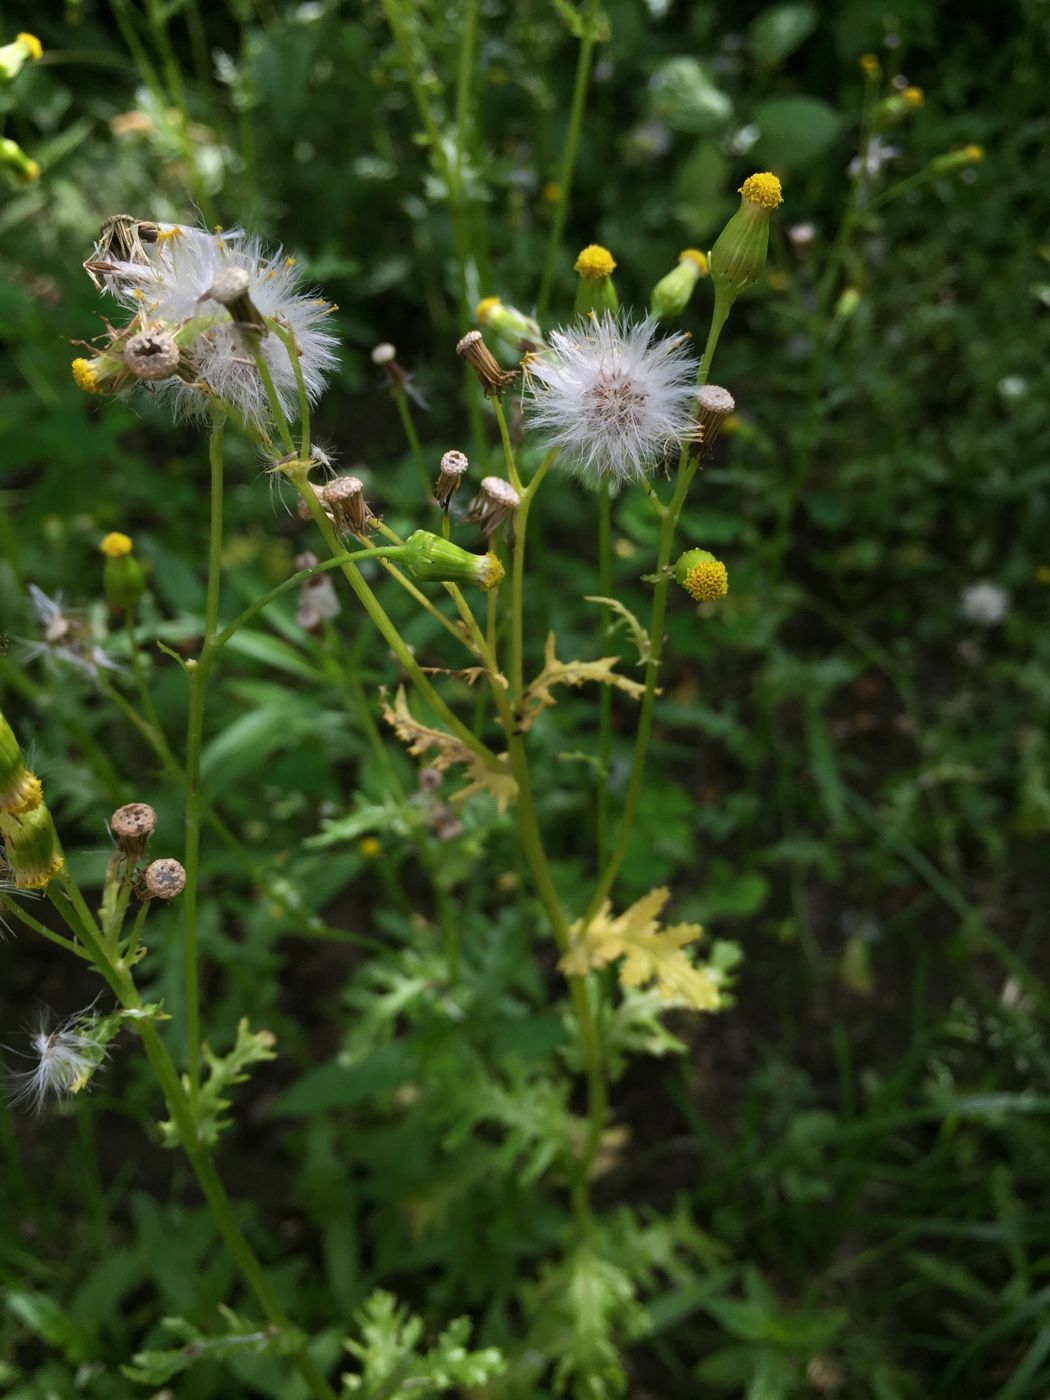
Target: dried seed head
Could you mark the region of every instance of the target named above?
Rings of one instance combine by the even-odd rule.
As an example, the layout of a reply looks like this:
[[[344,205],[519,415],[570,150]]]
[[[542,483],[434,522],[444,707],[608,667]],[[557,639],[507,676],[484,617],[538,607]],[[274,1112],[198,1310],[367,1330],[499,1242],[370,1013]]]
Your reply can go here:
[[[499,395],[502,391],[515,377],[512,373],[504,371],[487,346],[480,331],[472,330],[462,337],[456,347],[457,354],[466,360],[474,370],[485,393],[491,395]]]
[[[360,534],[366,530],[374,515],[364,500],[362,482],[355,476],[336,477],[321,489],[320,498],[326,508],[330,510],[337,530],[342,533]]]
[[[240,327],[260,331],[265,329],[265,321],[252,300],[249,291],[251,280],[249,272],[243,266],[229,265],[220,269],[208,290],[201,295],[200,301],[212,300],[227,308],[233,321]]]
[[[706,455],[711,449],[726,418],[735,411],[735,400],[727,390],[719,386],[705,384],[696,391],[697,411],[697,421],[700,431],[700,450],[702,455]]]
[[[179,861],[172,858],[161,858],[150,863],[144,874],[146,898],[156,898],[167,901],[177,897],[185,887],[186,879],[185,869]]]
[[[516,512],[520,503],[519,495],[509,483],[496,476],[488,476],[482,479],[478,494],[471,503],[465,517],[467,523],[476,524],[486,539],[492,536],[505,520]]]
[[[110,828],[122,853],[131,861],[137,861],[143,854],[149,839],[156,827],[156,814],[154,809],[146,803],[136,802],[123,805],[114,812],[110,820]]]
[[[442,781],[441,771],[433,767],[428,767],[420,770],[418,776],[419,786],[424,791],[433,791],[441,787]]]
[[[327,515],[332,519],[332,511],[326,504],[324,500],[324,486],[307,482],[307,488],[311,490],[324,509]],[[314,519],[309,504],[301,494],[297,501],[297,512],[301,520],[308,521]]]
[[[468,469],[469,463],[465,454],[456,450],[450,450],[441,457],[439,476],[434,491],[435,498],[442,507],[447,512],[451,498]]]
[[[212,299],[227,307],[231,307],[248,292],[250,285],[250,277],[246,269],[236,266],[229,266],[222,269],[215,278],[209,290],[203,294],[201,299]]]
[[[124,348],[124,362],[133,375],[142,380],[157,381],[169,379],[175,374],[179,366],[180,352],[174,336],[164,331],[142,331],[129,338]]]

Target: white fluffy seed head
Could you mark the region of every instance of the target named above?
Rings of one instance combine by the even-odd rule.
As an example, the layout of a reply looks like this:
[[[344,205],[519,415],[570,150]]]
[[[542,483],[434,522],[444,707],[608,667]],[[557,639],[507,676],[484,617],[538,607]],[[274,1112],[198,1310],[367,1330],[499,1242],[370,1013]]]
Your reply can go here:
[[[11,1075],[11,1104],[26,1104],[38,1113],[42,1111],[49,1097],[65,1098],[82,1090],[106,1058],[106,1046],[92,1033],[97,1023],[92,1014],[78,1013],[60,1026],[51,1028],[43,1021],[29,1038],[34,1065],[29,1069]]]
[[[232,322],[207,322],[221,314],[221,298],[247,294],[258,313],[291,331],[298,351],[298,361],[310,401],[316,401],[336,360],[336,338],[326,327],[331,304],[301,286],[294,260],[277,252],[266,256],[259,241],[238,229],[215,234],[185,225],[160,225],[157,241],[143,248],[144,262],[115,262],[105,278],[106,288],[119,302],[155,323],[179,329],[194,320],[202,321],[202,331],[185,347],[186,359],[200,382],[232,406],[253,426],[265,427],[270,415],[264,387],[241,332]],[[261,349],[283,410],[291,413],[298,396],[296,376],[285,344],[272,332],[262,336]],[[166,382],[160,392],[169,395],[176,417],[205,417],[210,396],[181,378]]]
[[[978,581],[964,588],[960,596],[960,612],[965,620],[987,627],[992,627],[1001,623],[1007,615],[1010,605],[1010,595],[1005,589],[991,581]]]
[[[608,313],[551,333],[547,349],[529,358],[527,368],[529,399],[527,418],[561,453],[561,460],[593,486],[607,479],[613,487],[643,479],[673,446],[688,436],[694,423],[696,360],[687,352],[688,341],[681,335],[656,340],[656,322],[650,317],[633,324],[629,318]]]

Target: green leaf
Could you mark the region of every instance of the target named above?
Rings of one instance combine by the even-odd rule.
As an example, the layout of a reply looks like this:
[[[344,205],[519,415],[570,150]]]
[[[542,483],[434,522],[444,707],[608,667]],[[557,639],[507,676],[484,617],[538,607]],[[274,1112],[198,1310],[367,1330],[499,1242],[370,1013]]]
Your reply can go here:
[[[733,116],[732,100],[715,84],[702,64],[692,56],[678,56],[668,60],[657,69],[650,81],[650,88],[653,95],[653,114],[674,130],[696,134],[712,133],[722,130]]]
[[[771,99],[760,106],[753,116],[761,134],[752,151],[756,167],[766,166],[780,173],[813,164],[836,141],[843,127],[843,117],[822,100],[800,96]]]
[[[225,1335],[210,1338],[187,1320],[180,1318],[163,1318],[161,1326],[179,1340],[179,1345],[169,1349],[156,1348],[144,1350],[135,1354],[130,1365],[120,1367],[123,1374],[131,1380],[152,1386],[163,1385],[173,1377],[188,1370],[199,1360],[219,1360],[235,1354],[258,1354],[268,1352],[284,1357],[302,1348],[303,1335],[293,1328],[280,1329],[272,1325],[257,1327],[225,1307],[219,1308],[228,1329]]]
[[[456,1318],[427,1352],[418,1351],[423,1332],[422,1319],[410,1313],[389,1293],[377,1289],[355,1316],[362,1340],[346,1339],[346,1350],[360,1362],[360,1372],[343,1374],[344,1393],[366,1400],[407,1400],[486,1384],[505,1370],[505,1360],[495,1347],[470,1352],[466,1347],[472,1329],[469,1317]]]
[[[807,3],[783,3],[772,7],[759,14],[749,26],[748,35],[751,50],[757,62],[765,67],[773,67],[798,48],[815,31],[818,21],[816,7]]]
[[[239,629],[225,645],[225,650],[231,651],[260,662],[270,669],[278,670],[316,682],[325,679],[316,667],[310,665],[292,646],[270,634],[263,632]]]
[[[87,1339],[83,1331],[55,1300],[44,1294],[28,1290],[11,1289],[6,1293],[5,1302],[8,1309],[29,1331],[49,1345],[58,1349],[72,1362],[83,1361],[88,1354]]]
[[[274,1034],[267,1030],[251,1033],[246,1017],[239,1022],[234,1046],[223,1056],[215,1055],[206,1044],[201,1049],[208,1071],[198,1094],[198,1129],[201,1140],[213,1146],[228,1124],[225,1115],[232,1102],[223,1095],[235,1086],[248,1080],[247,1070],[253,1065],[276,1058]],[[164,1145],[170,1148],[180,1146],[178,1131],[173,1121],[167,1120],[159,1124]]]

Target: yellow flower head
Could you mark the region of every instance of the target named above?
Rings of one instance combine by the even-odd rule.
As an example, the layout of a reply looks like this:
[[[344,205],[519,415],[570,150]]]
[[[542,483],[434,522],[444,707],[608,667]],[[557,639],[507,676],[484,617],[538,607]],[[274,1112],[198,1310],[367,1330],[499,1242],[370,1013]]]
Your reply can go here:
[[[917,86],[909,86],[902,91],[901,96],[904,102],[910,107],[914,109],[922,108],[924,101],[924,93],[922,88]]]
[[[91,361],[81,356],[72,361],[72,371],[75,384],[82,390],[89,393],[104,394],[105,390],[99,382],[95,368]]]
[[[42,55],[42,44],[38,37],[33,34],[26,32],[21,32],[16,35],[16,42],[20,43],[27,51],[31,59],[35,61],[39,61]]]
[[[709,269],[707,256],[704,252],[691,248],[686,248],[680,253],[678,259],[679,264],[689,261],[695,264],[701,276],[707,275]]]
[[[478,322],[484,326],[492,315],[502,304],[500,298],[493,296],[489,296],[482,299],[477,305],[475,315]]]
[[[377,837],[373,835],[369,835],[362,838],[359,843],[359,850],[361,855],[367,860],[374,860],[382,851],[381,843]]]
[[[984,148],[978,144],[969,144],[963,148],[963,153],[969,162],[974,163],[978,163],[984,159]]]
[[[591,244],[581,250],[573,269],[583,278],[589,280],[600,280],[610,276],[617,265],[610,252],[601,245]]]
[[[550,182],[544,186],[541,192],[541,198],[543,202],[550,204],[556,204],[561,202],[562,196],[561,186],[555,182]]]
[[[763,209],[771,211],[779,206],[783,201],[781,182],[773,172],[759,172],[748,177],[738,191],[746,201]]]
[[[867,77],[872,78],[878,77],[881,71],[881,66],[878,58],[874,53],[868,52],[861,55],[858,61],[859,66],[861,70]]]
[[[110,532],[102,540],[99,547],[101,551],[107,558],[114,559],[119,558],[130,553],[133,548],[133,542],[129,536],[120,532]]]
[[[483,591],[490,591],[498,586],[503,580],[505,573],[504,567],[495,552],[489,551],[485,556],[485,567],[479,573],[477,584]]]
[[[727,567],[706,550],[694,549],[685,552],[674,565],[674,575],[677,582],[697,601],[712,601],[725,597],[729,589]]]

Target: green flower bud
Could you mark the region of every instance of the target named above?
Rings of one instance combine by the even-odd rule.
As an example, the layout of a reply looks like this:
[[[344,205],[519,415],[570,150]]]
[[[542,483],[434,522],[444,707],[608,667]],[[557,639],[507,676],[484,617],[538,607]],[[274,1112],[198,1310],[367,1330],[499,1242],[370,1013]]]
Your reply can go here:
[[[17,816],[34,808],[41,803],[41,781],[25,767],[20,747],[14,734],[6,720],[0,712],[0,812]]]
[[[539,349],[543,344],[543,333],[538,323],[514,307],[505,305],[498,297],[490,296],[482,299],[477,305],[476,318],[480,326],[492,331],[495,337],[498,350],[502,350],[507,357],[517,360],[529,351]]]
[[[18,816],[0,811],[0,832],[3,836],[8,864],[14,874],[17,889],[43,889],[62,868],[64,860],[49,808],[39,800],[37,805]]]
[[[728,573],[725,565],[709,552],[701,549],[691,549],[682,554],[674,565],[674,578],[697,601],[712,601],[725,597],[728,592]]]
[[[978,163],[984,159],[984,149],[978,144],[969,144],[961,149],[945,153],[933,158],[930,163],[931,170],[937,174],[949,173],[962,168]]]
[[[39,163],[28,156],[16,142],[8,138],[0,138],[0,166],[11,170],[17,179],[26,183],[34,183],[39,177],[41,172]]]
[[[592,312],[599,316],[606,311],[615,313],[619,308],[619,300],[613,284],[611,275],[617,264],[609,251],[600,245],[587,245],[580,253],[574,267],[580,278],[574,304],[574,315],[586,315]]]
[[[710,271],[717,292],[730,302],[742,291],[757,281],[765,266],[768,247],[769,221],[773,211],[782,201],[780,181],[774,174],[766,172],[751,175],[740,188],[741,204],[720,235],[711,252]]]
[[[924,94],[921,88],[914,86],[909,86],[898,92],[895,92],[881,101],[875,109],[874,117],[875,125],[884,128],[895,125],[921,108],[924,104]]]
[[[22,32],[18,34],[13,42],[0,47],[0,80],[12,80],[28,61],[39,61],[42,55],[42,46],[39,39],[31,33]]]
[[[132,552],[133,544],[129,536],[119,532],[111,532],[101,541],[100,550],[106,557],[103,578],[103,588],[106,601],[111,608],[130,610],[136,606],[145,591],[145,578],[141,567]]]
[[[406,541],[406,552],[401,561],[406,573],[417,582],[444,582],[471,583],[486,591],[496,588],[504,576],[504,569],[497,556],[491,551],[485,555],[474,554],[447,540],[426,530],[417,530]]]
[[[699,278],[708,274],[708,259],[704,253],[695,249],[685,249],[679,256],[677,267],[656,284],[651,297],[651,314],[658,319],[674,319],[681,315],[688,303]]]

